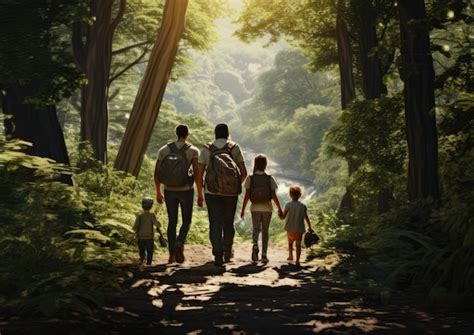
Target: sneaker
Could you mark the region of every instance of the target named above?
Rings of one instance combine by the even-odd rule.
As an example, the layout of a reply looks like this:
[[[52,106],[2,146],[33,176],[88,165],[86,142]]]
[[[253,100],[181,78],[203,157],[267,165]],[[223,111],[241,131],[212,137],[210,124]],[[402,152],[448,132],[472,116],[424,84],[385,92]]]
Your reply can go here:
[[[257,245],[255,245],[257,244],[253,245],[252,251],[252,255],[251,257],[252,261],[256,262],[257,260],[258,262],[258,256],[259,250]]]
[[[262,255],[261,261],[264,263],[268,263],[269,261],[266,255]]]
[[[214,265],[219,266],[223,266],[223,261],[222,256],[215,256]]]
[[[177,263],[182,263],[185,261],[184,252],[183,254],[184,248],[184,246],[182,242],[180,241],[176,241],[175,248],[175,258]]]

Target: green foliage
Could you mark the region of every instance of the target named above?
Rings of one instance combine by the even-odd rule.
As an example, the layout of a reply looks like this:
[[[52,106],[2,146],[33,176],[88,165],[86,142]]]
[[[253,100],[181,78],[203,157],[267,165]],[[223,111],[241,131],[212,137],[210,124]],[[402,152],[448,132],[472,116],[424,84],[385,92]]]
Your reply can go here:
[[[269,36],[269,42],[274,43],[284,38],[302,49],[310,61],[311,68],[315,70],[327,69],[337,63],[337,56],[335,35],[336,1],[301,1],[291,2],[280,0],[254,0],[247,1],[238,21],[241,25],[236,34],[245,41],[254,41],[257,37]]]
[[[28,99],[36,104],[51,104],[66,96],[70,96],[79,85],[81,78],[75,67],[70,47],[70,25],[73,21],[82,19],[85,15],[85,2],[81,0],[68,0],[60,3],[30,0],[26,1],[19,1],[7,0],[0,3],[0,44],[4,47],[0,48],[0,90],[4,90],[12,86],[25,85],[31,85],[34,89],[35,95]]]
[[[358,207],[374,208],[370,204],[376,204],[375,198],[380,187],[392,189],[394,185],[403,185],[403,174],[406,155],[406,149],[404,129],[404,119],[402,109],[401,96],[393,96],[372,100],[358,101],[351,104],[349,108],[342,113],[338,124],[328,132],[327,137],[329,144],[328,150],[338,156],[351,161],[358,167],[351,177],[350,184],[358,201]],[[399,195],[403,200],[405,191],[403,187],[399,190]]]
[[[90,316],[102,301],[104,290],[110,288],[118,289],[118,277],[124,275],[113,265],[131,254],[134,239],[131,227],[139,203],[137,199],[140,195],[135,189],[135,182],[104,167],[102,171],[87,171],[74,176],[76,185],[72,187],[56,182],[58,174],[65,172],[65,168],[42,158],[29,156],[18,151],[22,143],[2,142],[0,153],[0,183],[1,189],[0,224],[0,288],[1,311],[6,315],[21,314],[65,317],[75,313]]]

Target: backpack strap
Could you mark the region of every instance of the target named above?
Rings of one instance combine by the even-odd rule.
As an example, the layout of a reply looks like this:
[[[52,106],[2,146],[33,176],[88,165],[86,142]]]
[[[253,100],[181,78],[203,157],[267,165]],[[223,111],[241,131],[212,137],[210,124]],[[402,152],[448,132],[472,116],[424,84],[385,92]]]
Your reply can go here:
[[[183,153],[188,150],[191,146],[191,145],[192,144],[186,143],[181,147],[182,148],[178,150],[182,153]]]
[[[175,153],[179,151],[179,150],[174,142],[172,142],[168,144],[169,150],[170,148],[171,153]]]
[[[230,141],[229,140],[226,144],[225,148],[231,153],[233,149],[237,146],[237,143]]]

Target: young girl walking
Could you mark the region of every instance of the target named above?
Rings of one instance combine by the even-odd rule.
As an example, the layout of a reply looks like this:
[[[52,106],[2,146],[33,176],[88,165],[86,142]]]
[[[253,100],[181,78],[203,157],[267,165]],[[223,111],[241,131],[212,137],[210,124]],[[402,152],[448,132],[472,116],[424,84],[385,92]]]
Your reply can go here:
[[[254,167],[253,174],[247,177],[244,183],[244,187],[246,191],[241,211],[241,218],[245,219],[245,209],[250,199],[251,203],[251,210],[253,230],[252,238],[253,242],[252,253],[251,258],[254,262],[258,261],[259,251],[258,243],[260,232],[262,232],[262,254],[261,261],[268,262],[267,254],[269,235],[269,227],[273,211],[272,200],[277,207],[279,216],[283,213],[276,192],[278,186],[275,180],[272,176],[265,173],[267,165],[267,159],[265,155],[260,154],[254,157]]]
[[[301,187],[294,185],[289,187],[289,195],[292,201],[286,203],[284,211],[279,215],[281,219],[286,219],[286,223],[284,228],[287,232],[289,253],[288,261],[293,261],[293,244],[296,243],[296,265],[300,266],[301,245],[302,237],[305,230],[305,226],[304,221],[306,221],[308,225],[308,230],[312,232],[311,224],[307,212],[307,207],[302,203],[299,200],[302,194]]]

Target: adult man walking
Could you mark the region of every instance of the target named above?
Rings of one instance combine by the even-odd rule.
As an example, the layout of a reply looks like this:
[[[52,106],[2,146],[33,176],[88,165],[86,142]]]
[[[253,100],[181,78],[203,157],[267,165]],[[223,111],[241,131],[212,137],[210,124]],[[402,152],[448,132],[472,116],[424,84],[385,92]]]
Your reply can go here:
[[[168,215],[168,226],[167,231],[169,254],[169,263],[177,262],[181,263],[185,261],[184,252],[184,244],[191,225],[194,197],[194,177],[197,173],[198,169],[198,164],[199,150],[186,141],[189,131],[187,125],[180,125],[176,127],[176,133],[178,140],[162,147],[159,151],[154,177],[158,203],[165,201]],[[176,235],[179,207],[181,207],[182,219],[182,224],[177,238]],[[164,197],[161,191],[161,184],[164,184]]]
[[[221,266],[224,262],[229,262],[232,256],[232,247],[235,230],[233,224],[239,194],[241,193],[242,183],[248,175],[242,153],[238,144],[229,140],[229,130],[227,124],[218,124],[215,128],[215,141],[206,145],[200,154],[199,158],[198,173],[196,177],[196,184],[198,191],[198,206],[202,208],[204,199],[203,188],[205,192],[205,199],[207,207],[210,224],[210,238],[212,245],[212,251],[215,258],[215,264]],[[202,180],[205,172],[205,182]]]

